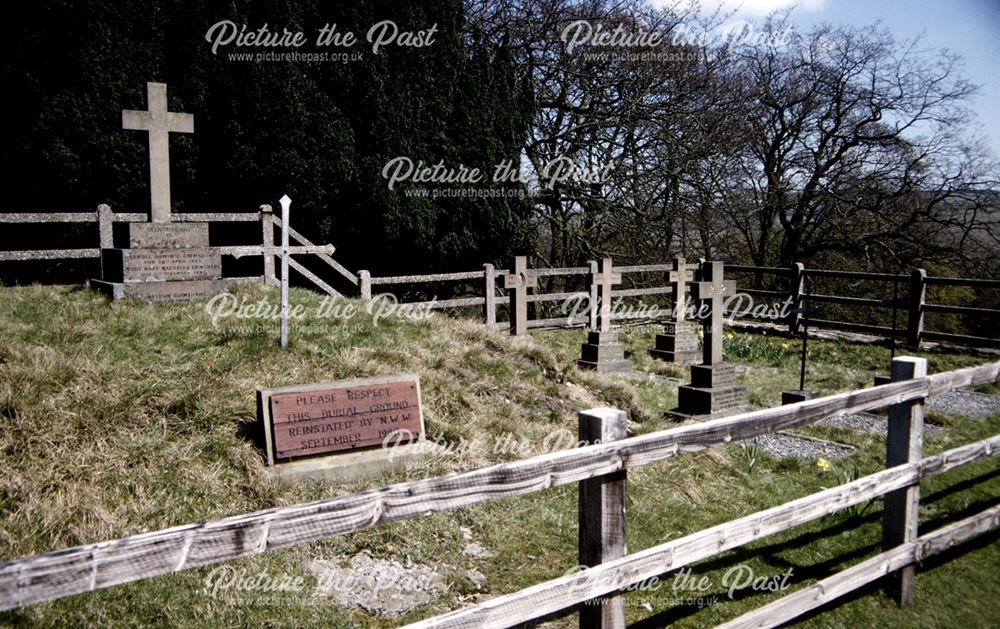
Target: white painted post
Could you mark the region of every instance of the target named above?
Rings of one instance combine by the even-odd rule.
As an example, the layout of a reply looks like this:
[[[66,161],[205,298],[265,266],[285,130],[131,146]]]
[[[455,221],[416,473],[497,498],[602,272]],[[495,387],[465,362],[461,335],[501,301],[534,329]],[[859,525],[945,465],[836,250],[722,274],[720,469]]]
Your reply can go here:
[[[922,457],[924,408],[924,398],[889,406],[888,418],[886,468],[919,461]],[[883,549],[888,550],[919,538],[918,525],[920,486],[918,484],[885,494],[884,500],[883,531]],[[890,576],[888,589],[899,606],[908,606],[913,603],[915,592],[915,566],[911,564]],[[912,357],[897,357],[892,360],[891,379],[894,382],[927,377],[927,359]]]
[[[287,348],[288,344],[289,325],[288,320],[289,312],[289,214],[291,199],[285,194],[279,201],[282,209],[281,249],[282,247],[281,262],[281,337],[280,343],[282,348]]]
[[[579,482],[579,565],[592,567],[627,555],[626,532],[626,492],[627,474],[625,470]],[[627,437],[627,412],[610,408],[596,408],[579,412],[579,436],[581,443],[605,443]],[[579,609],[579,626],[583,629],[625,629],[625,594],[617,594],[585,602]]]
[[[274,235],[273,210],[271,204],[265,204],[260,206],[260,213],[262,229],[262,245],[265,249],[274,247]],[[265,285],[274,285],[279,284],[275,275],[275,267],[273,254],[269,252],[265,252],[264,257],[264,279]]]

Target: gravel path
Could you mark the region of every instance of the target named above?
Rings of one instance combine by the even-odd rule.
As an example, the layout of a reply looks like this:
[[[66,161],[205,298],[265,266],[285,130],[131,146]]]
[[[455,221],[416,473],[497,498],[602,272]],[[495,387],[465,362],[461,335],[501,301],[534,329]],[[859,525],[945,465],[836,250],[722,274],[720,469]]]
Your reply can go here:
[[[759,450],[777,458],[820,459],[818,458],[833,459],[843,458],[854,452],[855,448],[851,446],[828,441],[783,433],[779,432],[765,435],[753,439]]]
[[[932,409],[942,413],[963,415],[978,418],[984,418],[1000,412],[1000,396],[961,391],[955,391],[928,398],[928,406]]]
[[[830,426],[860,431],[867,433],[886,435],[887,431],[888,421],[886,417],[865,413],[842,416],[818,421],[816,425]],[[924,428],[926,435],[937,435],[944,431],[943,427],[925,423]]]

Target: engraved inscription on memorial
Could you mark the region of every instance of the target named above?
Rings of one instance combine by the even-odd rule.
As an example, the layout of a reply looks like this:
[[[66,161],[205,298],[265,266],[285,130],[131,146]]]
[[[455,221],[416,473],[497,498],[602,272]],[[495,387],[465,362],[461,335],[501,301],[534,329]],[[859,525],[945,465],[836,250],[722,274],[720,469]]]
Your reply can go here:
[[[149,248],[162,249],[173,249],[204,248],[209,246],[209,232],[207,223],[138,223],[129,225],[129,247],[133,249]]]
[[[415,440],[422,431],[419,398],[419,385],[414,377],[398,381],[368,384],[364,383],[339,385],[333,382],[328,388],[271,393],[269,400],[269,406],[273,431],[274,452],[275,458],[288,458],[381,445],[386,439],[400,433]]]
[[[130,250],[125,254],[123,273],[125,281],[204,279],[221,277],[221,256],[208,249],[192,249],[158,250],[146,249],[144,250]]]

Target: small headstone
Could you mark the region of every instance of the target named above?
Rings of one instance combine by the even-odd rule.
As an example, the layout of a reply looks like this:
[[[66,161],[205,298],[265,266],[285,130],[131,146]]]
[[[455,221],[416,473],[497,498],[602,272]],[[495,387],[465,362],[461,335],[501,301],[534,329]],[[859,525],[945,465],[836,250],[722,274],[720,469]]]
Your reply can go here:
[[[603,372],[631,371],[632,367],[631,361],[625,359],[624,346],[619,342],[617,330],[612,329],[612,286],[621,283],[621,274],[614,272],[611,258],[604,258],[600,261],[598,273],[591,275],[591,284],[597,286],[598,302],[598,313],[596,327],[588,332],[588,342],[582,345],[581,358],[577,363],[582,368]]]
[[[394,468],[412,464],[436,450],[424,440],[424,424],[421,409],[419,380],[416,374],[399,375],[263,389],[257,389],[258,413],[269,470],[275,476],[288,480],[303,478],[322,478],[350,481],[377,475]]]
[[[692,383],[678,388],[678,407],[673,414],[687,417],[711,415],[740,408],[746,405],[747,399],[746,389],[737,383],[735,365],[723,363],[723,334],[724,299],[736,294],[736,281],[723,279],[724,267],[723,262],[710,262],[703,266],[703,281],[692,283],[692,296],[695,300],[708,304],[710,314],[704,325],[703,364],[691,366]]]
[[[694,278],[692,266],[686,264],[684,257],[678,257],[673,260],[673,268],[668,275],[674,298],[673,319],[665,323],[663,332],[656,336],[655,347],[649,351],[650,355],[658,359],[682,365],[698,364],[701,360],[701,353],[698,347],[698,342],[693,323],[686,320],[687,300],[686,292],[689,284]]]

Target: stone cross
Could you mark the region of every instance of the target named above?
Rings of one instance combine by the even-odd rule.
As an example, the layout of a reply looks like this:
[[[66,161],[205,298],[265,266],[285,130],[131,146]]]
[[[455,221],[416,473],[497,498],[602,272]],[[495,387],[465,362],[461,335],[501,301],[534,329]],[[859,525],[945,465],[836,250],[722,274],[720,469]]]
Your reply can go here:
[[[170,223],[171,212],[169,158],[169,147],[168,136],[169,132],[194,133],[194,119],[192,114],[167,112],[166,83],[147,82],[148,111],[122,110],[122,127],[128,130],[144,130],[149,132],[149,158],[150,176],[151,218],[153,223]]]
[[[723,280],[724,264],[720,262],[707,262],[702,267],[702,277],[704,281],[691,283],[692,296],[696,301],[709,302],[710,314],[708,324],[704,325],[705,335],[703,349],[703,364],[708,365],[722,364],[723,354],[722,346],[723,336],[724,298],[736,295],[736,280]]]
[[[513,289],[510,294],[510,330],[512,335],[524,335],[527,331],[527,288],[537,288],[537,274],[527,269],[527,256],[516,256],[514,260],[514,268],[504,276],[504,288]]]
[[[673,268],[669,273],[668,279],[674,296],[674,320],[677,322],[682,322],[686,320],[687,296],[686,298],[687,284],[693,280],[693,272],[687,268],[684,257],[678,257],[673,260]]]
[[[606,332],[611,330],[611,324],[612,286],[621,283],[622,277],[620,273],[612,272],[612,258],[606,257],[600,261],[598,274],[591,274],[591,283],[598,287],[598,295],[599,307],[596,332]]]

